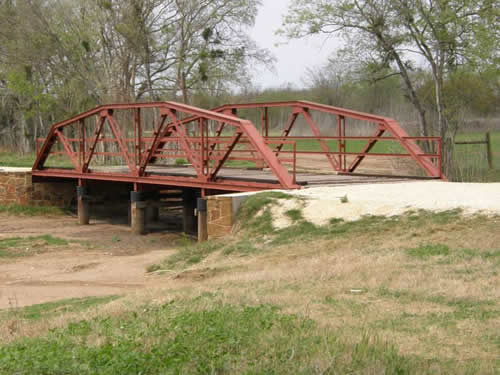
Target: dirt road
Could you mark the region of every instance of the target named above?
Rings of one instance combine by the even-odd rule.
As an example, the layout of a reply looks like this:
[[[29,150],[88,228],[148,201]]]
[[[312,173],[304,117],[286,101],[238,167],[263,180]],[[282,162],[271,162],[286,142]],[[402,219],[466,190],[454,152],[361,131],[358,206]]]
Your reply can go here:
[[[46,245],[41,252],[32,256],[11,257],[0,257],[0,308],[18,307],[65,298],[120,294],[136,289],[148,287],[165,281],[158,278],[150,277],[145,272],[146,266],[160,261],[172,253],[172,249],[179,236],[165,231],[150,234],[141,237],[133,236],[127,226],[100,222],[87,226],[80,226],[74,217],[19,217],[0,215],[0,240],[16,237],[33,237],[50,234],[54,237],[68,240],[70,244],[61,246]],[[26,253],[31,253],[30,245],[26,245]]]

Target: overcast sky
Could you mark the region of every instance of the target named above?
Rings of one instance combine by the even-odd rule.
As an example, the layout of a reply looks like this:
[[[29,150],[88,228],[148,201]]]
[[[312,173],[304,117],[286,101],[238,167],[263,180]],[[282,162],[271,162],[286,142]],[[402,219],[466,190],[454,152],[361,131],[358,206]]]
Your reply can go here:
[[[322,65],[333,51],[338,44],[331,37],[326,43],[324,37],[318,37],[296,40],[287,42],[285,38],[276,36],[275,32],[281,25],[282,19],[286,12],[290,0],[263,0],[256,22],[255,26],[251,32],[251,36],[261,48],[266,48],[272,52],[277,59],[275,64],[276,72],[274,73],[264,70],[257,71],[254,77],[255,84],[262,88],[277,87],[291,83],[300,88],[304,85],[303,81],[307,68]],[[282,45],[283,41],[287,44]],[[277,42],[281,45],[276,46]]]

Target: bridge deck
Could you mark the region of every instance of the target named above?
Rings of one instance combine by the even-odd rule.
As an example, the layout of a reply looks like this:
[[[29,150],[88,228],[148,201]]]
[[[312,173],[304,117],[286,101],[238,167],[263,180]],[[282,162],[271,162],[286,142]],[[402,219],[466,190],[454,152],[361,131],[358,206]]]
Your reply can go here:
[[[297,172],[296,177],[296,183],[301,186],[337,185],[384,182],[409,180],[409,177],[387,176],[363,175],[322,173],[302,172]],[[218,177],[220,180],[244,182],[258,182],[263,183],[278,184],[278,180],[269,169],[233,168],[225,168],[219,173]],[[179,166],[175,167],[149,166],[146,171],[150,176],[196,177],[196,174],[192,168]],[[128,168],[125,166],[107,166],[92,169],[93,172],[106,173],[111,175],[115,174],[119,175],[128,173]]]

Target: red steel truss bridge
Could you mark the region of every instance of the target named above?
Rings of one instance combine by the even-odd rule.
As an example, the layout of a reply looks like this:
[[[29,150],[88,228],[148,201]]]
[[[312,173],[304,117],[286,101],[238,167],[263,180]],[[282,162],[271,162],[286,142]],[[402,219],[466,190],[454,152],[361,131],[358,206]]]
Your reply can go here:
[[[410,137],[396,121],[390,118],[304,101],[282,102],[231,104],[208,110],[174,102],[165,102],[103,105],[53,125],[46,138],[37,141],[37,155],[32,174],[35,181],[62,179],[75,179],[81,187],[88,180],[114,181],[134,184],[134,190],[158,186],[201,189],[204,194],[213,191],[254,191],[268,189],[297,189],[304,185],[345,183],[360,181],[367,177],[357,173],[363,164],[369,175],[377,175],[377,168],[371,169],[370,160],[380,159],[390,167],[397,172],[397,165],[403,166],[401,175],[407,175],[409,170],[414,176],[445,179],[441,170],[441,139],[437,137]]]

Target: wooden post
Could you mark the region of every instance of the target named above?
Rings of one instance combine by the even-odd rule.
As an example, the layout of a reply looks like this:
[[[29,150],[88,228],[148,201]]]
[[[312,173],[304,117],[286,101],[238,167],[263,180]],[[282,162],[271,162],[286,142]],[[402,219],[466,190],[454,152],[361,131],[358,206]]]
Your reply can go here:
[[[486,144],[487,158],[488,162],[488,166],[490,170],[493,169],[493,157],[491,143],[491,139],[490,132],[486,132],[485,140]]]
[[[185,189],[183,192],[183,231],[186,233],[196,233],[196,228],[197,224],[195,215],[196,201],[196,196],[194,191]]]
[[[144,199],[144,195],[139,191],[131,191],[130,194],[131,201],[130,204],[131,207],[130,212],[132,233],[136,235],[142,235],[146,233],[145,211],[147,204]]]
[[[205,199],[203,198],[198,198],[197,201],[197,205],[198,227],[198,242],[203,242],[207,240],[208,239],[207,220],[207,203]]]
[[[77,210],[78,214],[79,224],[84,225],[88,225],[90,216],[89,212],[88,191],[86,187],[82,186],[77,186]]]

